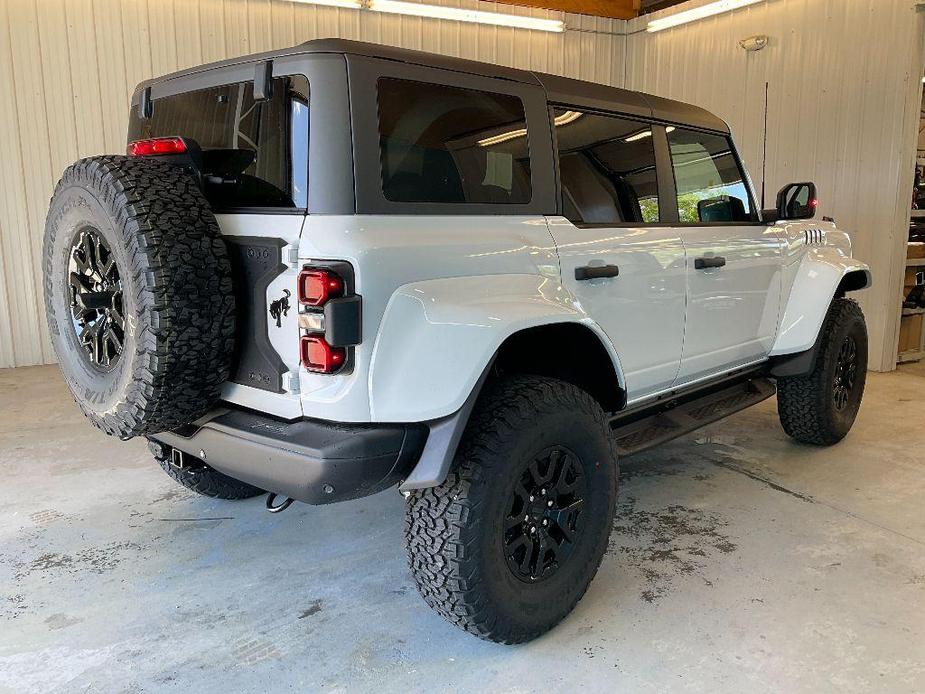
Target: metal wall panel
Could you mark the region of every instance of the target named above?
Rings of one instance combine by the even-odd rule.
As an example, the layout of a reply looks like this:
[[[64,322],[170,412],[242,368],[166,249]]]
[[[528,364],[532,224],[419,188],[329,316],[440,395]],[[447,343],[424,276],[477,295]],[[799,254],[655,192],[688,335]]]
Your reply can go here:
[[[645,33],[648,20],[672,13],[668,10],[631,21],[627,26],[626,87],[695,103],[715,112],[729,122],[756,185],[760,188],[766,81],[768,85],[767,202],[771,207],[778,188],[790,181],[814,180],[819,186],[820,215],[832,216],[852,235],[856,255],[872,265],[875,287],[860,294],[871,337],[871,367],[885,371],[895,367],[899,307],[923,75],[922,16],[911,0],[768,0],[753,6],[660,32]],[[746,52],[737,41],[756,34],[768,35],[771,43],[761,51]],[[687,3],[678,11],[702,3]]]
[[[204,62],[289,45],[316,37],[337,36],[425,50],[582,78],[681,99],[709,108],[730,122],[756,183],[760,183],[765,81],[769,83],[767,199],[787,180],[814,179],[820,187],[821,213],[833,216],[854,235],[856,254],[872,264],[876,286],[862,298],[872,334],[872,367],[891,369],[898,330],[898,305],[922,78],[922,17],[911,0],[768,0],[751,7],[651,35],[644,31],[646,21],[671,10],[628,22],[506,7],[504,11],[565,19],[570,31],[554,34],[298,4],[276,0],[5,0],[0,3],[0,293],[0,367],[53,362],[42,307],[40,260],[43,219],[54,183],[67,164],[82,156],[123,151],[129,93],[140,80]],[[747,53],[736,42],[752,34],[768,34],[771,44],[761,52]],[[475,0],[460,0],[446,5],[476,8]],[[696,0],[673,11],[707,1]]]
[[[1,0],[0,5],[0,233],[0,368],[54,362],[44,318],[41,281],[41,248],[44,218],[53,188],[64,167],[82,156],[124,151],[129,98],[134,85],[144,79],[209,61],[286,46],[319,37],[342,37],[420,49],[618,85],[623,82],[623,22],[505,6],[505,12],[540,17],[563,18],[572,30],[558,34],[322,7],[275,0]],[[449,6],[488,9],[473,0],[441,3]]]

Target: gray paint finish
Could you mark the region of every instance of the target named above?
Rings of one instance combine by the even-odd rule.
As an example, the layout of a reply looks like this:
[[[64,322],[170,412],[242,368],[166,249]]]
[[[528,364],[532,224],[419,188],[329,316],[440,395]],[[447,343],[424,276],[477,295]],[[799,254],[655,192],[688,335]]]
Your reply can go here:
[[[426,608],[412,584],[402,550],[402,499],[394,492],[320,509],[297,504],[278,517],[264,512],[262,498],[234,503],[199,498],[176,485],[154,465],[143,442],[119,443],[88,426],[66,393],[54,366],[0,371],[0,530],[0,691],[331,691],[671,691],[752,692],[921,691],[925,685],[925,518],[921,511],[925,474],[919,458],[920,429],[912,425],[925,419],[925,366],[872,376],[858,423],[844,443],[828,450],[789,443],[777,424],[773,400],[637,459],[624,460],[618,513],[601,571],[577,609],[557,630],[531,644],[511,648],[479,641],[450,627]]]

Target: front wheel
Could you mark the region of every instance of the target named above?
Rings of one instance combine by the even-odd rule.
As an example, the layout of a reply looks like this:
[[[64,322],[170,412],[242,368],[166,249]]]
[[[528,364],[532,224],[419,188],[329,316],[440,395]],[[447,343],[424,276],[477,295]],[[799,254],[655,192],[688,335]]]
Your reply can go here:
[[[783,378],[778,381],[778,410],[781,423],[786,433],[799,442],[822,446],[832,445],[842,440],[851,429],[859,410],[865,386],[868,352],[868,337],[863,313],[857,303],[851,300],[840,298],[833,301],[820,332],[815,365],[810,374]]]
[[[618,472],[615,450],[607,419],[597,402],[582,390],[558,380],[520,375],[494,383],[480,399],[458,451],[453,471],[441,486],[413,492],[407,499],[405,533],[409,565],[419,590],[428,605],[448,621],[481,638],[502,643],[522,643],[543,634],[568,615],[586,591],[601,562],[609,537],[614,512]]]

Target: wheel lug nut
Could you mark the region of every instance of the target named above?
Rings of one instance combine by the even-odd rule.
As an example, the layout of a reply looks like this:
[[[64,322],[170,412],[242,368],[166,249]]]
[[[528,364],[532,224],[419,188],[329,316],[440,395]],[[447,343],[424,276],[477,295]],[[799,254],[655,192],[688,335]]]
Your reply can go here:
[[[533,534],[536,532],[536,527],[531,527],[530,529],[530,533]]]
[[[529,520],[529,515],[525,515],[524,520],[524,522],[528,522]]]
[[[534,496],[532,495],[528,497],[530,502],[534,501]]]
[[[553,502],[554,501],[550,500],[547,503],[548,508],[553,506]]]
[[[542,522],[543,527],[548,525],[548,521],[549,520],[545,519]]]
[[[546,489],[541,489],[541,495],[545,496],[547,492]]]

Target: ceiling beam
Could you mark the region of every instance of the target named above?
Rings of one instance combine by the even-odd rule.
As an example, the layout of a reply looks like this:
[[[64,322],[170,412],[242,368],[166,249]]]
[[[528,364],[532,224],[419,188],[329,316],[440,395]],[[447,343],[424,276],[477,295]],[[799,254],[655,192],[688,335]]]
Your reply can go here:
[[[640,0],[500,0],[500,4],[504,4],[552,10],[617,19],[631,19],[639,16]]]

